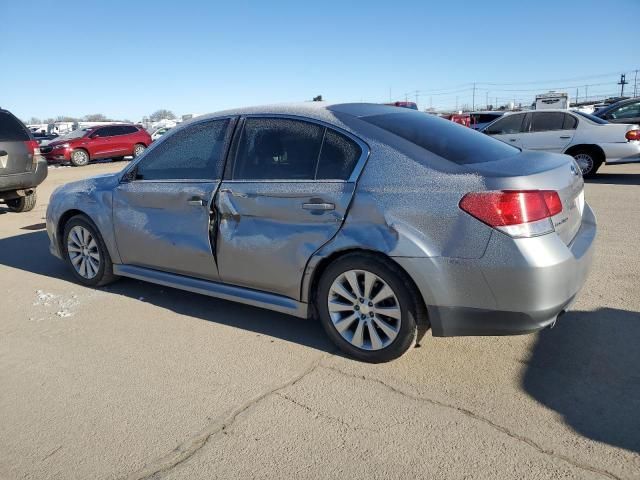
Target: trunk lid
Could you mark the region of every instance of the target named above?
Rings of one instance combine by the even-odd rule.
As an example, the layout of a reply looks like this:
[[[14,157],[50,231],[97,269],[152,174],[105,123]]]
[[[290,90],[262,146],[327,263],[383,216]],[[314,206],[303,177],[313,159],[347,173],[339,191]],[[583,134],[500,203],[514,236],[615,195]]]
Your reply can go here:
[[[584,182],[579,168],[571,156],[541,152],[524,151],[519,154],[499,161],[470,165],[476,172],[484,177],[487,190],[555,190],[561,198],[563,208],[560,213],[551,218],[557,235],[567,244],[571,242],[577,233],[581,225],[584,208]]]
[[[37,144],[20,121],[7,111],[0,110],[0,176],[24,173],[31,171],[33,169],[35,148]]]

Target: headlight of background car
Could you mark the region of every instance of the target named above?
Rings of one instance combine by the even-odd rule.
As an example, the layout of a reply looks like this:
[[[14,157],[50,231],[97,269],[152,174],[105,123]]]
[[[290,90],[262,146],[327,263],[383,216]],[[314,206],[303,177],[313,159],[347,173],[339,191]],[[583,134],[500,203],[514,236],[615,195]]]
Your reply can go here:
[[[70,146],[69,143],[63,143],[65,144],[60,144],[55,146],[54,148],[57,149],[64,148],[68,148]]]

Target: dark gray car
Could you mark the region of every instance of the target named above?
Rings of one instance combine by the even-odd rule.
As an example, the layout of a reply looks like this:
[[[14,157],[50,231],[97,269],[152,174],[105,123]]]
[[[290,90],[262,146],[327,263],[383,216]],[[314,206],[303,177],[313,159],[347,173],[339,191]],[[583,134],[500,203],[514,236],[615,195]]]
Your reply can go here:
[[[24,124],[8,111],[0,108],[0,202],[4,203],[12,210],[16,212],[24,212],[32,210],[36,203],[36,186],[43,182],[47,175],[47,164],[45,159],[40,156],[38,144]]]
[[[46,215],[52,253],[66,261],[77,279],[87,285],[103,285],[122,275],[274,310],[300,317],[317,316],[334,342],[346,353],[364,361],[379,362],[397,358],[413,344],[419,332],[430,326],[434,336],[511,334],[532,332],[550,325],[566,310],[583,284],[591,261],[596,228],[594,214],[584,200],[582,175],[569,156],[539,152],[525,152],[467,128],[417,111],[372,104],[311,104],[240,109],[197,118],[170,131],[121,172],[69,184],[54,191]]]
[[[602,108],[592,114],[597,117],[612,123],[640,124],[640,97],[636,97],[620,101]]]

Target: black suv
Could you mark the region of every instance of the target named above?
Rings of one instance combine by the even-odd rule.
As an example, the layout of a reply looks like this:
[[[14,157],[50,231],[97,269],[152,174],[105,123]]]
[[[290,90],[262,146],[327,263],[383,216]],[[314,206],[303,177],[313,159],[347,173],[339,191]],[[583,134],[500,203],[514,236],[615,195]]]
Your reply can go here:
[[[0,203],[6,203],[9,208],[16,212],[24,212],[32,210],[36,203],[36,186],[42,183],[47,175],[47,162],[40,154],[37,142],[24,124],[8,111],[0,108]]]

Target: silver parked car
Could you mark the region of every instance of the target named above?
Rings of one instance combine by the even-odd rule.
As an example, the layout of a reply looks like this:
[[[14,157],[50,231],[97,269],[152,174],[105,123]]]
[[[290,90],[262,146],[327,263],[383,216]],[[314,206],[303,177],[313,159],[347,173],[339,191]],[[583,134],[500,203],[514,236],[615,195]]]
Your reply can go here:
[[[618,164],[640,162],[640,129],[638,125],[610,123],[597,117],[582,112],[556,109],[508,113],[484,128],[483,132],[511,145],[526,149],[563,153],[573,156],[580,167],[585,177],[593,177],[603,163],[610,164]]]
[[[51,197],[46,218],[52,253],[65,260],[80,283],[96,287],[125,276],[257,306],[301,317],[317,316],[333,341],[347,354],[370,363],[392,360],[405,352],[428,326],[435,336],[516,334],[536,331],[552,324],[568,307],[584,283],[591,263],[596,226],[593,212],[585,202],[581,172],[569,156],[539,152],[525,152],[460,125],[413,110],[372,104],[311,104],[243,109],[201,117],[171,130],[121,172],[60,186]]]

